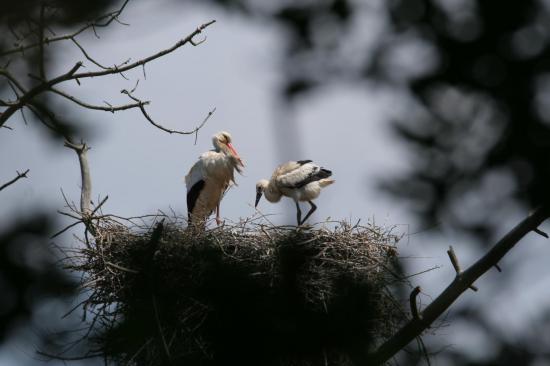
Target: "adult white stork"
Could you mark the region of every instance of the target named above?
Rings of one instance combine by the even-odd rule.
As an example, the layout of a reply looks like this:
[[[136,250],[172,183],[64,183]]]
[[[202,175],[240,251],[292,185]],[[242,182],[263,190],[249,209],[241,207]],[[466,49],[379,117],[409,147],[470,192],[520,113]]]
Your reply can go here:
[[[319,196],[321,189],[335,182],[334,180],[328,179],[332,174],[332,172],[317,165],[310,160],[303,160],[299,161],[291,161],[281,165],[276,168],[270,180],[262,179],[256,185],[256,197],[255,206],[256,208],[263,194],[272,203],[279,201],[283,195],[291,198],[295,201],[297,212],[297,221],[298,225],[302,225],[318,207],[311,201]],[[310,204],[311,208],[304,218],[305,219],[301,220],[301,212],[298,201],[306,201]]]
[[[199,225],[204,226],[206,220],[215,208],[216,210],[216,222],[220,225],[220,202],[224,193],[232,182],[234,184],[234,170],[240,173],[244,165],[236,150],[231,143],[232,139],[228,132],[222,131],[214,135],[212,139],[214,150],[207,151],[200,156],[198,161],[193,165],[185,178],[187,190],[188,225],[198,226]]]

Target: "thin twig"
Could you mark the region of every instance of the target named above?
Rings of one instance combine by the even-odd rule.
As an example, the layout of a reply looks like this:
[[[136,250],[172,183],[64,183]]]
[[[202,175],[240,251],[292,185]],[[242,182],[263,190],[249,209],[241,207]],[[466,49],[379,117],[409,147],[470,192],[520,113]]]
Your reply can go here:
[[[105,264],[112,267],[129,273],[137,274],[140,272],[138,271],[124,267],[108,261],[105,261]]]
[[[46,79],[45,66],[44,42],[44,33],[45,23],[44,19],[45,5],[43,2],[40,9],[40,18],[38,26],[38,33],[37,31],[39,50],[39,72],[42,79]]]
[[[130,98],[135,101],[137,105],[140,109],[144,117],[154,126],[165,132],[172,134],[178,134],[187,135],[196,133],[204,126],[208,119],[212,116],[216,109],[216,108],[210,111],[202,122],[198,126],[193,129],[189,131],[182,131],[169,129],[161,125],[153,120],[144,107],[146,103],[143,102],[139,99],[131,94],[132,93],[124,88],[121,93],[125,94]]]
[[[409,298],[410,302],[411,313],[413,317],[413,318],[417,319],[421,317],[419,313],[416,300],[418,295],[421,291],[421,287],[417,286],[412,290]]]
[[[67,226],[63,229],[57,232],[51,236],[50,235],[50,239],[53,239],[62,234],[73,227],[77,225],[82,223],[82,220],[79,220]]]
[[[17,171],[17,176],[11,180],[5,183],[1,186],[0,187],[0,191],[1,191],[11,185],[18,181],[19,179],[23,178],[27,178],[27,175],[30,170],[28,168],[25,172],[21,173]]]
[[[106,67],[101,64],[90,56],[89,55],[86,51],[78,42],[75,38],[76,37],[70,37],[69,39],[76,45],[84,56],[84,57],[97,66],[102,69],[107,70],[111,68],[107,67]]]
[[[462,275],[462,271],[457,257],[452,246],[450,246],[448,251],[447,252],[447,253],[454,268],[456,273],[457,278],[460,279]],[[474,291],[478,291],[478,288],[472,284],[468,287]]]
[[[536,233],[548,239],[549,237],[549,235],[545,232],[537,228],[536,229],[532,230]]]
[[[22,53],[27,50],[40,46],[40,43],[53,43],[73,38],[87,30],[91,28],[95,29],[95,27],[105,27],[109,26],[111,22],[115,20],[122,12],[127,4],[129,0],[125,0],[125,1],[122,5],[118,10],[105,15],[103,15],[97,18],[93,22],[89,22],[78,30],[71,34],[56,37],[48,38],[43,38],[42,42],[37,42],[26,45],[21,45],[11,49],[1,52],[0,53],[0,57],[1,57],[16,53]]]
[[[186,44],[191,42],[195,36],[199,34],[207,27],[216,22],[215,19],[200,26],[194,31],[171,47],[145,58],[121,67],[116,66],[103,70],[99,71],[76,73],[82,66],[82,62],[78,62],[68,72],[49,80],[45,80],[23,94],[14,105],[9,107],[0,114],[0,127],[18,110],[22,108],[38,95],[44,92],[49,91],[57,84],[70,80],[77,80],[115,74],[119,74],[123,76],[124,72],[146,64],[163,56],[172,52]],[[157,125],[153,121],[147,114],[143,106],[145,102],[137,100],[137,97],[134,101],[139,101],[139,106],[146,118],[154,125]],[[170,133],[183,133],[167,129],[160,126],[156,126]],[[191,131],[183,134],[190,134],[195,133],[197,129]],[[7,76],[6,72],[2,73],[0,69],[0,74]]]
[[[462,272],[461,269],[461,268],[453,248],[451,245],[448,250],[447,253],[454,268],[457,275],[458,275]]]
[[[107,111],[112,113],[133,108],[139,108],[140,104],[147,105],[151,102],[145,101],[138,103],[134,103],[123,105],[116,106],[108,105],[109,106],[92,105],[80,100],[75,97],[55,88],[51,88],[52,92],[61,96],[85,108],[94,110],[98,110]]]

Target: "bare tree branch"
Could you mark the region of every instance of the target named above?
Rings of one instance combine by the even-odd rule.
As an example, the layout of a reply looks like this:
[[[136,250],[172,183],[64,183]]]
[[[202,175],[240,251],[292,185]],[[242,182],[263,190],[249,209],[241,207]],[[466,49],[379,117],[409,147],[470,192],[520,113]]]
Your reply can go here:
[[[73,357],[56,355],[37,350],[36,353],[41,356],[45,357],[48,359],[55,359],[65,361],[70,361],[85,360],[87,359],[103,357],[105,355],[101,352],[91,353],[91,352],[86,354],[82,356],[77,356]]]
[[[180,134],[185,135],[194,134],[204,126],[208,119],[212,116],[216,109],[216,107],[210,111],[205,118],[198,126],[193,129],[189,131],[182,131],[169,129],[159,124],[153,120],[147,112],[144,107],[147,103],[143,102],[139,99],[131,94],[131,92],[125,89],[120,92],[129,96],[128,97],[135,101],[145,118],[154,126],[162,130],[171,134]]]
[[[369,365],[380,365],[387,361],[401,350],[414,339],[419,336],[440,316],[446,311],[459,296],[472,286],[475,281],[494,266],[528,233],[536,230],[538,226],[550,216],[550,210],[546,207],[539,207],[495,244],[487,253],[465,271],[456,276],[452,283],[430,304],[420,313],[406,324],[393,336],[384,343],[373,353],[369,356]]]
[[[42,42],[37,42],[26,45],[21,45],[14,48],[5,51],[0,53],[0,58],[11,54],[22,53],[26,50],[41,46],[39,45],[45,43],[47,44],[70,39],[73,38],[87,30],[91,28],[95,30],[96,27],[106,27],[110,25],[113,21],[117,20],[127,4],[129,0],[126,0],[119,9],[113,12],[109,13],[99,17],[92,22],[88,23],[73,33],[66,35],[50,38],[44,38]],[[16,35],[12,29],[12,34],[18,39],[23,38]]]
[[[158,52],[158,53],[152,55],[122,67],[116,67],[110,68],[106,70],[90,72],[85,72],[74,75],[73,79],[74,78],[84,79],[83,78],[95,77],[124,72],[146,64],[152,61],[172,52],[186,44],[191,42],[195,36],[201,33],[206,28],[217,21],[213,20],[203,24],[196,28],[197,29],[184,38],[179,41],[171,47]]]
[[[94,209],[94,210],[89,214],[93,216],[97,211],[101,209],[101,208],[105,203],[108,199],[109,197],[107,194],[104,199],[100,201],[100,202]]]
[[[90,207],[92,186],[91,182],[90,171],[87,156],[87,152],[89,148],[85,143],[77,144],[70,141],[66,141],[64,145],[69,148],[73,149],[76,153],[78,157],[81,171],[81,196],[80,207],[82,215],[86,216],[90,215],[91,211]]]
[[[459,275],[462,271],[459,263],[453,248],[451,245],[448,250],[447,253],[452,264],[454,268],[457,275]]]
[[[545,232],[537,228],[536,229],[532,230],[536,233],[548,239],[549,237],[549,235]]]
[[[83,47],[78,43],[74,37],[70,37],[70,40],[79,48],[82,53],[86,58],[87,59],[94,64],[99,67],[106,70],[110,68],[108,67],[106,67],[101,64],[90,56],[89,55]]]
[[[44,43],[44,32],[45,26],[44,17],[45,9],[46,5],[42,2],[40,10],[40,16],[38,30],[37,32],[39,48],[39,69],[41,79],[46,79],[45,66]]]
[[[24,87],[20,84],[16,78],[4,68],[0,68],[0,76],[3,76],[13,83],[22,93],[26,93],[27,92]]]
[[[416,300],[418,295],[421,291],[421,287],[419,286],[418,286],[413,289],[413,290],[410,295],[410,299],[409,297],[410,303],[411,313],[414,319],[421,317],[420,316]]]
[[[181,40],[171,47],[145,58],[121,67],[115,66],[105,70],[90,72],[76,73],[82,66],[82,62],[78,62],[68,72],[50,80],[44,80],[40,83],[24,93],[21,97],[19,97],[17,103],[10,106],[0,114],[0,127],[18,110],[22,108],[30,102],[33,98],[42,93],[47,91],[51,91],[52,87],[65,81],[72,80],[80,80],[82,79],[117,74],[123,75],[123,72],[136,68],[170,53],[186,44],[191,42],[195,36],[203,31],[207,27],[216,22],[215,19],[210,22],[203,24],[185,38]],[[11,76],[6,70],[0,69],[0,74],[8,78]],[[167,129],[161,128],[167,132],[176,133],[175,131],[171,132]],[[25,90],[18,84],[16,84],[20,90]],[[194,133],[194,130],[188,133]],[[144,111],[141,104],[142,112]]]
[[[34,97],[50,88],[54,85],[59,83],[63,81],[70,80],[77,70],[82,66],[82,62],[77,62],[68,72],[48,81],[46,81],[36,86],[21,96],[16,104],[9,107],[0,115],[0,127],[17,111],[22,108],[30,102]]]
[[[114,112],[133,108],[137,108],[141,105],[147,105],[151,102],[147,101],[141,101],[138,103],[132,103],[124,105],[115,106],[109,105],[105,106],[95,105],[90,104],[83,101],[56,88],[51,88],[52,92],[61,96],[77,104],[78,105],[88,109],[106,111],[114,113]]]
[[[50,235],[50,239],[53,239],[62,234],[73,227],[81,223],[82,221],[83,220],[79,220],[75,222],[70,224],[64,228],[60,230],[51,236]],[[59,212],[62,214],[64,214],[65,213]]]
[[[462,276],[462,271],[457,257],[452,246],[450,246],[448,251],[447,252],[447,253],[454,268],[456,273],[457,278],[458,277]],[[477,290],[479,289],[472,284],[468,287],[474,291],[479,291]]]
[[[25,172],[21,173],[17,171],[17,176],[11,180],[0,186],[0,191],[1,191],[11,185],[18,181],[19,179],[23,178],[27,178],[27,175],[29,171],[29,169],[28,168]]]

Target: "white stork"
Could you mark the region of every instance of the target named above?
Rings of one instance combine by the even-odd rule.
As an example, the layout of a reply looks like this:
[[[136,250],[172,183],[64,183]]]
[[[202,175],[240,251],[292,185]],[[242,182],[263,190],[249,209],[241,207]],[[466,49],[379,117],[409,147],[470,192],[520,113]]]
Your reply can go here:
[[[311,201],[319,196],[321,189],[335,182],[334,180],[328,179],[332,174],[332,172],[317,165],[310,160],[302,160],[300,161],[291,161],[281,165],[276,168],[270,180],[262,179],[256,185],[256,195],[255,208],[263,194],[267,200],[274,203],[279,201],[283,195],[291,198],[295,201],[297,212],[297,221],[299,226],[305,222],[318,207]],[[311,206],[311,208],[302,221],[301,219],[301,212],[298,201],[307,201]]]
[[[231,143],[231,135],[227,132],[223,131],[214,135],[212,139],[214,150],[207,151],[200,156],[198,161],[194,164],[185,178],[187,190],[188,226],[202,224],[203,225],[210,214],[216,208],[216,222],[220,225],[220,202],[224,193],[231,183],[234,183],[234,171],[236,170],[240,173],[244,165],[236,150]]]

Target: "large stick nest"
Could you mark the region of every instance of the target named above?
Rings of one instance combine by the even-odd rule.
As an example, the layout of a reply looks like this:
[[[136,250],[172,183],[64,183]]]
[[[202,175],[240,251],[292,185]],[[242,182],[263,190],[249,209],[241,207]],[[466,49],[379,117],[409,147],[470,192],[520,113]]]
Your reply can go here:
[[[387,230],[374,226],[354,226],[344,223],[324,223],[320,229],[301,229],[249,223],[227,225],[200,233],[185,229],[177,222],[151,224],[149,228],[131,228],[113,221],[102,221],[96,228],[94,235],[71,268],[84,273],[83,286],[89,290],[84,305],[87,316],[93,315],[88,336],[96,348],[112,363],[127,365],[352,365],[363,361],[366,353],[382,339],[390,335],[403,319],[403,313],[387,287],[397,280],[394,270],[397,237]]]

